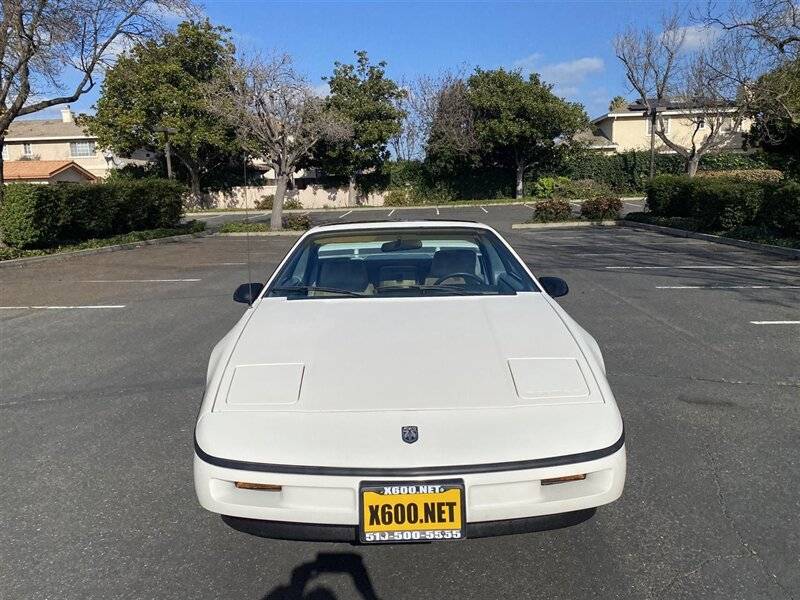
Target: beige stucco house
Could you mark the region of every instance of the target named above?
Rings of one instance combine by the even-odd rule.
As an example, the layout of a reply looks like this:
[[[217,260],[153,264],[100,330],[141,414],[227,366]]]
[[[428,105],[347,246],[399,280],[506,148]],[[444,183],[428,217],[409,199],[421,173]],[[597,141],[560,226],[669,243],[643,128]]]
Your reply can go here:
[[[97,147],[96,139],[75,122],[73,113],[68,107],[61,110],[61,119],[17,119],[9,127],[2,153],[3,161],[72,161],[96,177],[105,178],[112,169],[119,168],[129,162],[145,162],[155,156],[142,150],[129,159],[123,159],[109,152],[105,152]]]
[[[581,134],[589,147],[605,154],[611,154],[635,150],[650,150],[650,120],[647,116],[646,107],[639,103],[635,103],[622,110],[616,110],[600,116],[591,121],[594,131]],[[684,102],[665,102],[658,116],[664,120],[665,130],[669,139],[684,147],[689,146],[699,118],[703,114],[708,114],[708,110],[701,111],[690,103]],[[713,111],[714,118],[722,118],[722,143],[717,150],[741,150],[744,133],[749,131],[752,121],[746,118],[740,118],[735,107],[721,105]],[[708,135],[709,130],[706,123],[701,123],[694,141],[699,145]],[[657,152],[672,152],[656,135],[655,145]]]

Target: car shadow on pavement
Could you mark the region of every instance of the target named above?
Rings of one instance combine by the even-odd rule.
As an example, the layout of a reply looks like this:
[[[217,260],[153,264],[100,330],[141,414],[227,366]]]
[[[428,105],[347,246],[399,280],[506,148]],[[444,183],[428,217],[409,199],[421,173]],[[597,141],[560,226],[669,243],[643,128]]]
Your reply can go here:
[[[323,585],[315,586],[309,589],[314,584],[314,580],[324,574],[342,574],[349,575],[356,592],[365,600],[378,600],[367,570],[360,555],[353,553],[319,553],[314,561],[304,563],[293,569],[290,581],[285,585],[279,585],[265,595],[263,600],[336,600],[336,594],[329,588]]]

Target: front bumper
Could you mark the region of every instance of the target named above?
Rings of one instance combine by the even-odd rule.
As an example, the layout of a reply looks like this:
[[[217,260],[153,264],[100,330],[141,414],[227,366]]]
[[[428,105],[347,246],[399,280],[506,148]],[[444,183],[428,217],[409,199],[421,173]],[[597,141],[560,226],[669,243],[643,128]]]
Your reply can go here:
[[[222,515],[223,521],[231,527],[242,532],[266,538],[301,541],[359,543],[358,525],[338,525],[271,521],[252,519]],[[551,530],[573,526],[590,519],[596,511],[595,507],[572,512],[523,518],[471,523],[467,522],[466,538],[479,538]]]
[[[200,504],[209,511],[222,515],[226,522],[237,529],[268,537],[330,541],[353,541],[359,520],[358,490],[361,482],[376,479],[366,475],[339,475],[275,472],[235,468],[210,463],[210,458],[198,447],[194,459],[195,490]],[[598,453],[586,453],[594,459],[565,463],[556,459],[553,466],[522,469],[449,473],[446,478],[463,479],[465,487],[467,537],[475,537],[557,528],[580,522],[591,516],[591,509],[614,501],[622,495],[626,471],[625,441],[621,441],[609,448],[608,453],[597,458]],[[383,473],[381,481],[416,482],[438,480],[434,475],[393,477]],[[279,485],[281,490],[272,491],[235,488],[235,481]],[[585,480],[542,486],[540,480],[586,473]]]

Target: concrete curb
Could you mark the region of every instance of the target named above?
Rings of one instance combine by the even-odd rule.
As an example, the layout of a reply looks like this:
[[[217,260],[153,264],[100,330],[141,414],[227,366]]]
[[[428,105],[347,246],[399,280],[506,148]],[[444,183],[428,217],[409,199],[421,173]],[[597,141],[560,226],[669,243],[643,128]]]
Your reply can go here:
[[[611,220],[606,220],[602,221],[570,221],[558,222],[530,223],[512,224],[511,228],[515,230],[526,229],[551,229],[600,226],[601,227],[618,225],[617,221]]]
[[[621,226],[643,229],[671,236],[703,240],[709,242],[755,250],[777,255],[788,257],[796,260],[800,260],[800,250],[736,239],[696,232],[639,222],[626,220],[622,219],[617,223]]]
[[[267,231],[245,232],[219,232],[212,234],[221,237],[261,237],[284,236],[293,236],[298,237],[304,234],[306,231],[286,230],[279,231]]]
[[[30,264],[52,260],[64,260],[72,258],[132,249],[144,246],[157,245],[187,241],[191,239],[205,237],[213,234],[213,231],[203,231],[201,232],[171,236],[133,242],[74,251],[56,253],[39,256],[27,257],[0,261],[0,268],[9,267],[23,267]]]

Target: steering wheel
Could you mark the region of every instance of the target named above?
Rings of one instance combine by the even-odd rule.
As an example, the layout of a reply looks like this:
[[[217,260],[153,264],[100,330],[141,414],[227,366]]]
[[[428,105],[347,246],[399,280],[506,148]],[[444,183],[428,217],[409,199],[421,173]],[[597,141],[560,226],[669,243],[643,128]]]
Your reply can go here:
[[[483,278],[473,273],[463,272],[458,272],[456,273],[448,274],[439,278],[435,281],[433,285],[439,285],[448,280],[453,278],[460,277],[464,279],[471,279],[481,285],[486,285]]]

